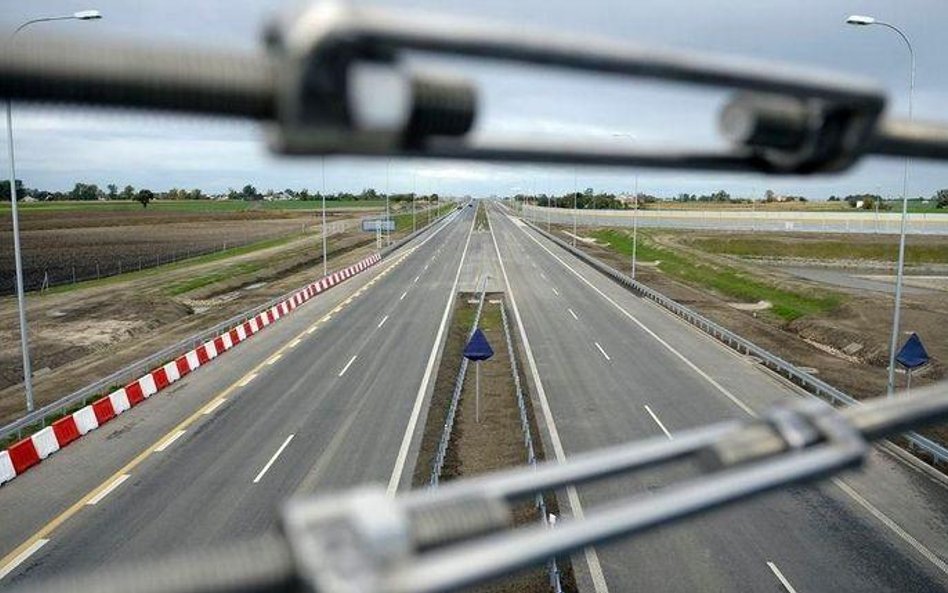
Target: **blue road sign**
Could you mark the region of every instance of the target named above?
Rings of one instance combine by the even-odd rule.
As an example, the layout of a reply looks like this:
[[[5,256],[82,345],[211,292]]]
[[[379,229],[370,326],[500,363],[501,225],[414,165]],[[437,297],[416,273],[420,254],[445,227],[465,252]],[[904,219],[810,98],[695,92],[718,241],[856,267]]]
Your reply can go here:
[[[389,231],[395,231],[395,221],[390,218],[388,219],[362,219],[362,230],[366,232]]]
[[[484,334],[480,328],[477,328],[464,350],[463,354],[468,360],[479,361],[486,360],[492,357],[494,353]]]
[[[930,361],[930,357],[917,334],[913,332],[899,351],[896,356],[896,361],[905,368],[911,370],[922,366],[926,364]]]

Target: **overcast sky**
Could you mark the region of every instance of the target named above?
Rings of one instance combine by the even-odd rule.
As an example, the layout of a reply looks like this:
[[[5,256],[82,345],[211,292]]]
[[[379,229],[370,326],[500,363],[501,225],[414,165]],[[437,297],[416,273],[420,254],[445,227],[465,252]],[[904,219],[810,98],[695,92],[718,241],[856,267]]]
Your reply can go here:
[[[816,66],[872,78],[888,90],[890,114],[907,115],[908,52],[895,33],[881,27],[851,27],[842,22],[849,13],[868,14],[899,25],[913,41],[917,57],[915,118],[948,120],[948,54],[941,24],[948,22],[948,4],[942,0],[762,0],[720,1],[617,0],[608,2],[546,0],[391,0],[375,4],[473,16],[591,36],[604,36],[660,46],[750,56]],[[237,121],[58,109],[17,105],[14,110],[18,175],[30,187],[67,190],[77,181],[162,188],[185,187],[217,192],[251,183],[261,189],[322,188],[318,158],[284,160],[267,154],[259,127]],[[482,109],[477,121],[478,133],[511,132],[573,136],[605,142],[669,143],[688,146],[715,146],[715,119],[724,95],[640,82],[478,64],[469,73],[480,82]],[[817,198],[865,191],[897,196],[901,181],[901,163],[890,159],[868,159],[846,175],[792,178],[606,169],[394,160],[387,179],[385,161],[339,157],[326,160],[326,190],[359,190],[372,186],[383,190],[485,195],[524,192],[566,192],[576,187],[610,191],[631,191],[638,172],[640,190],[663,195],[724,189],[736,195],[760,195],[767,189]],[[230,48],[254,48],[263,23],[282,3],[253,0],[36,0],[28,2],[3,1],[0,31],[4,35],[28,18],[97,8],[105,15],[102,21],[36,24],[21,35],[37,38],[61,33]],[[948,184],[948,166],[917,162],[912,167],[908,193],[928,195]]]

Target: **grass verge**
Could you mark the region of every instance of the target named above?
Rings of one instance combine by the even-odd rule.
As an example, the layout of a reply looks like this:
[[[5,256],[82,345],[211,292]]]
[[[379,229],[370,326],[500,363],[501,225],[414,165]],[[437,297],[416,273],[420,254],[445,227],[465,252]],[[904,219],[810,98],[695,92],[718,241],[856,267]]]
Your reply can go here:
[[[638,236],[637,257],[640,261],[659,261],[659,270],[687,284],[713,291],[726,297],[749,303],[765,300],[772,304],[771,312],[788,322],[807,315],[830,312],[844,302],[841,294],[827,291],[815,291],[808,293],[788,290],[727,266],[711,265],[695,261],[694,257],[683,255],[669,249],[657,246],[648,238],[648,234],[640,232]],[[632,240],[629,232],[612,229],[591,230],[588,234],[618,253],[632,257]]]
[[[844,240],[816,240],[805,238],[793,241],[760,237],[733,236],[729,237],[701,237],[688,240],[690,245],[707,252],[747,257],[790,257],[820,260],[840,260],[838,259],[896,262],[898,254],[898,237],[894,235],[890,237],[879,237],[876,241],[864,243]],[[911,245],[905,252],[906,264],[948,263],[948,243],[937,243],[927,242]]]

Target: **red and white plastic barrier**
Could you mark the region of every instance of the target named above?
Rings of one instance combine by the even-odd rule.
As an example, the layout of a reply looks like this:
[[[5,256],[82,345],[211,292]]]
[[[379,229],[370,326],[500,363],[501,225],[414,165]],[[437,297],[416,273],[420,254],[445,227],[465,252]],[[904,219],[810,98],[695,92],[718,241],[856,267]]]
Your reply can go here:
[[[252,318],[210,340],[170,362],[153,370],[125,386],[63,418],[0,452],[0,484],[7,482],[55,452],[131,408],[247,339],[317,295],[381,261],[381,257],[375,254],[304,287],[286,299]]]

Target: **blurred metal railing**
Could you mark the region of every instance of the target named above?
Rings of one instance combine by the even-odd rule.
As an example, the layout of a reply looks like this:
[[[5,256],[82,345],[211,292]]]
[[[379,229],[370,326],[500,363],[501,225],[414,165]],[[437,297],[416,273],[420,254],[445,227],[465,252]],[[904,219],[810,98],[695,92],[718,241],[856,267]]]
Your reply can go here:
[[[651,288],[631,278],[592,256],[549,233],[529,221],[523,220],[531,228],[621,285],[656,303],[742,354],[756,357],[762,365],[783,376],[814,395],[827,400],[835,406],[851,406],[861,404],[858,400],[787,361]],[[902,434],[911,450],[929,456],[935,465],[948,463],[948,448],[916,432]]]

